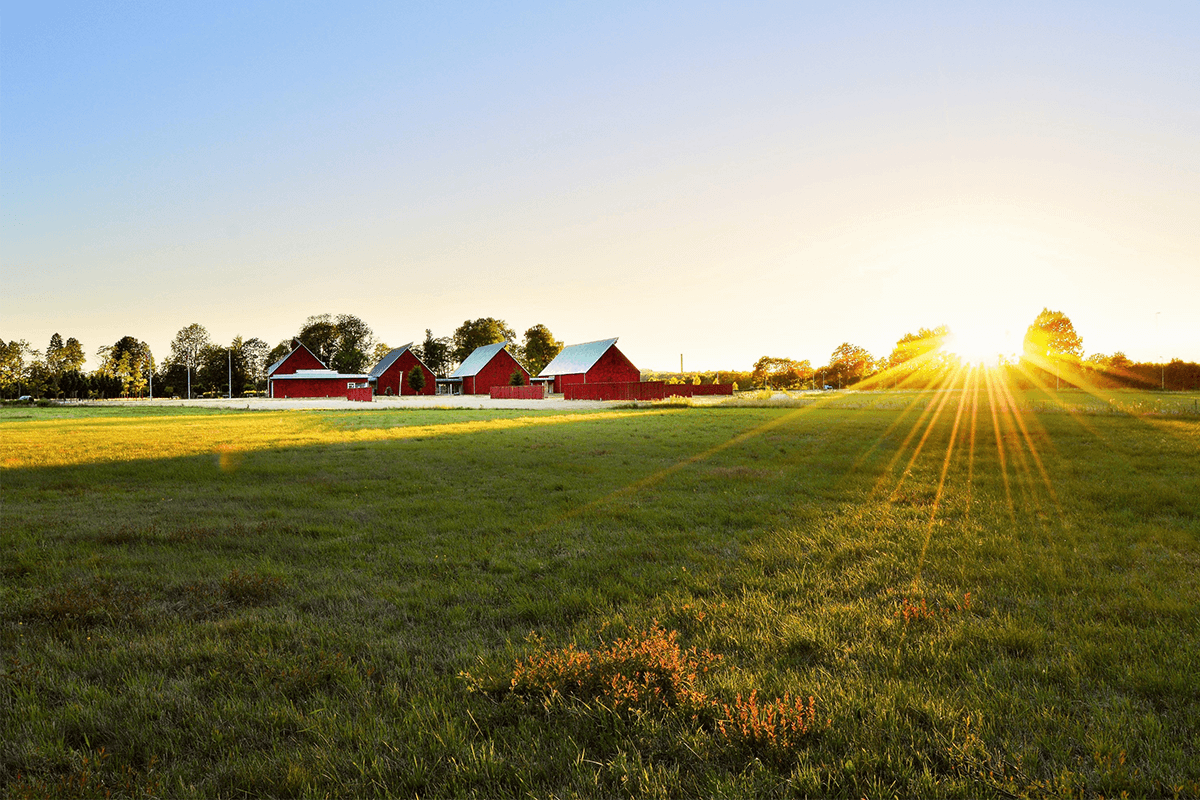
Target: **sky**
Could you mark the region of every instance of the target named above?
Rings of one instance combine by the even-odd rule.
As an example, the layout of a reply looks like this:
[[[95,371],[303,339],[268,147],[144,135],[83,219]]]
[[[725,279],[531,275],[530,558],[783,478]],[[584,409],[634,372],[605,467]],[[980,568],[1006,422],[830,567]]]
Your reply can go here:
[[[1089,353],[1122,351],[1135,360],[1200,357],[1200,3],[1041,2],[1023,3],[299,3],[2,3],[0,12],[0,336],[44,348],[54,332],[80,339],[90,354],[128,334],[147,342],[161,360],[177,330],[199,321],[220,344],[240,335],[276,343],[295,334],[310,314],[355,313],[391,346],[452,333],[464,320],[492,316],[521,332],[540,322],[568,344],[618,336],[623,353],[648,370],[746,369],[762,355],[824,362],[843,341],[885,357],[904,333],[945,323],[963,339],[1011,353],[1043,307],[1067,313]]]

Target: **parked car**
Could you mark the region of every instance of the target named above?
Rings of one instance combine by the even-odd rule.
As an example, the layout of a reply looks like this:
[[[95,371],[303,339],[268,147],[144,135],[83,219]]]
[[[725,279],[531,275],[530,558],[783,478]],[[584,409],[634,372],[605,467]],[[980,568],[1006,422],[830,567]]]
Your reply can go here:
[[[18,398],[18,401],[23,402],[28,402],[33,400],[32,396],[28,395],[23,395]]]

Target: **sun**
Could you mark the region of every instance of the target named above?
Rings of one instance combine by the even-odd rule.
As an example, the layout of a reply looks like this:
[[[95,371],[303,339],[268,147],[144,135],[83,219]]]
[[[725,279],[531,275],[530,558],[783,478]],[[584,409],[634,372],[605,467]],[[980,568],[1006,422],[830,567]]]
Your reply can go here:
[[[1011,332],[984,325],[963,325],[952,328],[945,345],[947,351],[954,354],[967,363],[985,366],[996,366],[1002,357],[1008,357],[1015,352]]]

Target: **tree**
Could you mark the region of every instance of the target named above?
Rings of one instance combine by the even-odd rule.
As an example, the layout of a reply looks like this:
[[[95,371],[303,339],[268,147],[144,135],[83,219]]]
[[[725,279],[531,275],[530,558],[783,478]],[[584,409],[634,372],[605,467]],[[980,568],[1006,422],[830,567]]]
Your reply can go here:
[[[9,341],[6,345],[0,338],[0,389],[7,397],[17,397],[23,394],[28,385],[29,371],[33,362],[41,355],[34,350],[26,340],[19,340]]]
[[[798,361],[788,358],[779,358],[764,356],[755,362],[751,373],[753,382],[758,384],[765,388],[789,389],[798,387],[804,382],[810,379],[813,373],[811,364],[808,360]]]
[[[415,393],[419,394],[426,385],[426,380],[423,371],[419,365],[414,365],[407,376],[407,381],[409,386]]]
[[[64,342],[60,334],[56,332],[52,336],[46,351],[45,360],[46,366],[50,373],[57,377],[67,371],[80,370],[86,359],[82,344],[73,337],[69,338]]]
[[[178,331],[171,345],[171,354],[170,358],[173,363],[184,367],[187,372],[187,397],[191,400],[191,375],[199,366],[202,353],[205,347],[210,346],[210,338],[206,329],[198,323],[194,323]]]
[[[525,376],[523,372],[519,369],[515,369],[509,380],[509,385],[514,386],[522,386],[526,385]]]
[[[837,378],[839,385],[849,385],[861,380],[871,373],[873,366],[873,359],[869,352],[859,346],[844,342],[835,349],[831,355],[828,369],[832,376]]]
[[[372,329],[358,317],[350,314],[339,314],[336,318],[329,314],[309,316],[296,337],[326,365],[340,372],[357,373],[362,371],[368,359],[368,354],[374,347],[374,335]]]
[[[265,380],[265,370],[272,362],[267,360],[270,350],[266,342],[256,337],[252,337],[241,343],[241,350],[245,364],[248,380],[256,392]],[[239,342],[240,338],[234,341]]]
[[[453,348],[451,355],[455,362],[461,363],[478,347],[506,341],[513,342],[516,337],[515,332],[502,320],[488,317],[465,321],[454,333],[452,338]]]
[[[919,328],[917,333],[907,333],[898,340],[886,363],[891,369],[915,361],[919,362],[911,366],[913,370],[922,368],[935,358],[934,354],[941,352],[950,333],[947,326],[941,325],[931,329]]]
[[[1082,339],[1076,332],[1070,319],[1064,313],[1044,308],[1027,330],[1024,339],[1024,353],[1033,360],[1064,359],[1079,360],[1083,354]]]
[[[124,336],[111,346],[98,348],[97,355],[100,365],[97,371],[102,375],[119,379],[122,386],[120,393],[126,395],[140,394],[147,386],[149,376],[153,369],[153,358],[148,345],[132,336]]]
[[[390,352],[392,348],[384,342],[377,342],[370,356],[369,360],[372,365],[378,364]]]
[[[537,324],[525,331],[521,352],[521,360],[531,375],[537,376],[551,360],[560,353],[564,346],[563,342],[556,340],[546,326],[542,324]]]
[[[424,342],[413,348],[418,358],[436,375],[440,377],[447,377],[451,363],[452,341],[447,337],[435,338],[432,334],[431,329],[426,329]]]

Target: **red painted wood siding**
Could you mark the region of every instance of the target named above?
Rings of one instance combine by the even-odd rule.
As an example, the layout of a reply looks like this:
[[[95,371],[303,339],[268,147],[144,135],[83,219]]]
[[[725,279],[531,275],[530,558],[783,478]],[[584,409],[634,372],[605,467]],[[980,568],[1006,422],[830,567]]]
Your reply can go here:
[[[520,370],[524,377],[526,385],[529,381],[529,374],[505,348],[497,352],[489,362],[474,376],[468,376],[463,378],[463,394],[489,394],[493,386],[505,386],[509,384],[512,374],[515,370]]]
[[[608,349],[586,373],[564,375],[556,376],[554,389],[555,393],[563,393],[565,386],[580,383],[623,383],[638,382],[640,378],[640,370],[614,345]]]
[[[348,393],[347,384],[355,381],[345,377],[334,378],[295,379],[272,381],[272,397],[278,398],[335,397],[347,397]]]
[[[436,393],[436,376],[426,367],[421,363],[411,351],[406,351],[376,380],[375,396],[392,395],[412,395],[416,394],[408,384],[407,377],[413,366],[420,365],[426,382],[419,394],[424,395],[432,395]]]
[[[303,369],[325,369],[326,365],[322,363],[304,347],[300,347],[290,354],[272,375],[292,374]]]
[[[513,386],[505,385],[492,387],[490,391],[491,398],[496,399],[531,399],[540,400],[545,398],[544,391],[541,383],[537,384],[524,386]]]

